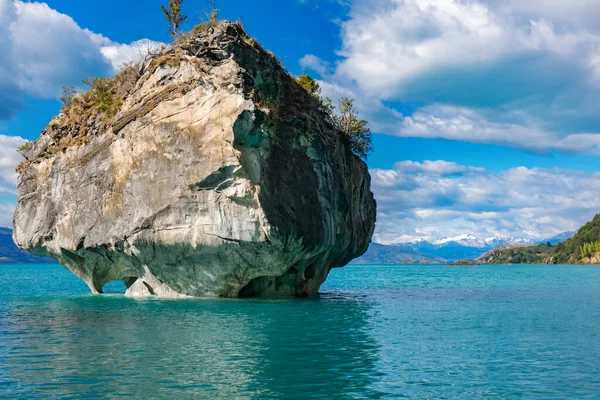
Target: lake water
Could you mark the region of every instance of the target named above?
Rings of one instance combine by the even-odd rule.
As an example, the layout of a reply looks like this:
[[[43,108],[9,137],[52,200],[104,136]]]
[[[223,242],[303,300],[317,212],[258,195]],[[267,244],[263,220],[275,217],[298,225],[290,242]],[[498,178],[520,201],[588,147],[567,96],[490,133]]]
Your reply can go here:
[[[336,398],[501,398],[600,398],[600,266],[499,266],[471,267],[425,266],[353,266],[333,271],[319,300],[130,300],[118,294],[91,296],[84,284],[57,265],[1,265],[0,270],[0,398],[105,398],[131,395],[137,398]],[[118,285],[110,286],[115,293],[123,289]]]

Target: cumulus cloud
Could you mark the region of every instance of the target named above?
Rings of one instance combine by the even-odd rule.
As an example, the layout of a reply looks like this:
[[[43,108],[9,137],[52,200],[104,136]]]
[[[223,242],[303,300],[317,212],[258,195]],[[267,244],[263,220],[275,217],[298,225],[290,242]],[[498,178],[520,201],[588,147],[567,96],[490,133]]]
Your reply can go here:
[[[26,93],[33,96],[46,98],[56,96],[59,92],[61,86],[71,86],[79,84],[86,73],[91,76],[104,75],[110,72],[110,65],[99,50],[102,45],[108,43],[107,39],[81,28],[69,17],[50,8],[44,3],[25,3],[17,1],[13,3],[16,17],[9,25],[11,47],[10,58],[16,68],[14,77]]]
[[[20,137],[4,135],[0,134],[0,197],[5,199],[8,198],[15,198],[12,196],[16,195],[16,175],[15,168],[23,159],[21,155],[16,151],[27,141]],[[14,201],[5,201],[0,203],[0,226],[12,226],[12,216],[14,212],[15,205]]]
[[[596,0],[580,0],[567,2],[563,0],[498,0],[494,1],[488,1],[490,5],[503,14],[517,16],[525,20],[533,19],[543,17],[560,23],[566,25],[574,27],[584,26],[588,29],[597,29],[600,16],[600,9]]]
[[[482,105],[521,99],[523,89],[558,90],[547,86],[552,79],[552,86],[570,84],[560,77],[564,71],[590,73],[589,67],[600,46],[600,35],[586,31],[559,31],[553,22],[540,18],[519,23],[512,16],[497,12],[484,2],[453,0],[399,0],[379,1],[374,12],[364,12],[373,8],[372,3],[358,0],[342,31],[343,48],[340,54],[344,57],[338,68],[338,74],[356,80],[362,89],[381,93],[385,96],[410,101],[429,101],[447,96],[464,104]],[[520,83],[526,86],[511,88],[505,86]],[[466,88],[471,89],[463,94],[459,91]],[[499,93],[489,93],[493,88]]]
[[[423,174],[443,176],[446,175],[452,175],[471,171],[484,172],[486,169],[461,165],[454,162],[449,162],[440,160],[436,161],[431,161],[427,160],[423,162],[405,161],[397,162],[394,166],[395,171],[407,174]]]
[[[124,62],[139,61],[146,51],[154,51],[163,44],[147,40],[143,40],[128,44],[115,43],[101,35],[82,28],[70,17],[50,8],[46,3],[0,0],[0,121],[13,118],[23,107],[23,99],[29,97],[45,99],[59,97],[63,86],[79,86],[84,78],[113,75]],[[14,196],[16,192],[16,177],[15,168],[22,159],[16,150],[26,141],[18,136],[0,135],[0,196],[3,200],[0,204],[0,226],[10,226],[14,209]]]
[[[420,238],[431,240],[444,236],[451,236],[469,233],[482,237],[522,237],[532,239],[542,239],[564,231],[576,229],[592,217],[600,208],[600,199],[597,195],[597,189],[600,185],[600,173],[590,173],[561,169],[547,169],[519,167],[498,172],[441,161],[426,161],[422,163],[403,161],[390,170],[375,169],[371,171],[373,190],[378,203],[378,222],[374,240],[383,243],[404,242]]]
[[[333,72],[323,68],[323,62],[311,56],[304,57],[302,65],[320,73],[325,81],[369,100],[364,111],[365,116],[382,116],[386,119],[377,120],[379,132],[395,135],[453,139],[472,142],[490,143],[541,151],[549,149],[597,155],[600,126],[600,104],[596,100],[600,94],[600,10],[595,0],[575,0],[567,3],[557,0],[518,1],[514,0],[355,0],[346,21],[341,24],[342,49],[338,52],[339,59]],[[388,104],[408,105],[416,110],[408,113],[393,115],[394,107]]]
[[[580,133],[564,134],[544,130],[542,123],[531,119],[520,123],[505,121],[511,117],[505,116],[503,121],[492,121],[493,113],[487,112],[482,112],[469,108],[439,105],[430,105],[417,110],[414,114],[397,120],[397,127],[392,132],[408,137],[443,138],[467,141],[477,143],[487,143],[518,147],[533,151],[542,152],[549,149],[554,149],[569,153],[575,153],[593,155],[600,155],[600,134],[584,132]]]
[[[11,189],[16,186],[16,174],[15,170],[18,163],[24,159],[17,151],[26,141],[25,139],[15,136],[9,136],[0,134],[0,192],[7,189],[13,193],[15,191]]]
[[[0,59],[0,120],[9,118],[15,115],[22,106],[22,99],[18,96],[12,95],[19,91],[19,85],[12,79],[15,75],[15,66],[10,57],[5,56],[10,53],[12,46],[9,38],[10,32],[8,28],[10,23],[16,18],[16,10],[8,0],[0,0],[0,52],[3,56]]]
[[[0,226],[5,227],[12,227],[12,221],[15,208],[16,207],[12,204],[6,203],[0,203]]]
[[[154,49],[161,44],[147,40],[139,41],[128,45],[115,43],[101,35],[82,28],[70,17],[50,8],[46,3],[0,0],[0,84],[0,121],[14,117],[21,108],[25,97],[44,98],[58,98],[64,86],[79,86],[84,78],[112,75],[122,63],[138,59],[141,51],[148,48]]]
[[[300,61],[300,65],[305,69],[310,69],[316,72],[320,75],[323,76],[327,75],[329,68],[330,70],[330,65],[316,56],[311,54],[306,54]]]
[[[166,44],[154,41],[143,39],[127,44],[111,43],[102,47],[101,51],[105,58],[109,60],[115,71],[119,70],[123,64],[131,62],[141,62],[148,55],[156,52]]]

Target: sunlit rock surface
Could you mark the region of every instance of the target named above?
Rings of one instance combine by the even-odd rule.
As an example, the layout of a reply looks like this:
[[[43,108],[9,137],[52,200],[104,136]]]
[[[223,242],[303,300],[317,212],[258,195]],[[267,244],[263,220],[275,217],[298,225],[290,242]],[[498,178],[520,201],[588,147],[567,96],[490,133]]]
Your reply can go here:
[[[273,55],[265,51],[236,24],[223,22],[144,60],[134,87],[107,128],[92,120],[77,128],[86,132],[86,141],[75,140],[74,128],[58,117],[24,154],[27,160],[18,177],[18,204],[14,219],[14,242],[34,254],[51,256],[83,280],[94,293],[101,293],[105,283],[121,279],[128,288],[127,295],[172,297],[189,296],[310,296],[316,294],[332,268],[341,267],[366,251],[374,229],[376,210],[366,164],[353,154],[313,99],[284,71]],[[57,152],[56,145],[70,141],[79,143]]]

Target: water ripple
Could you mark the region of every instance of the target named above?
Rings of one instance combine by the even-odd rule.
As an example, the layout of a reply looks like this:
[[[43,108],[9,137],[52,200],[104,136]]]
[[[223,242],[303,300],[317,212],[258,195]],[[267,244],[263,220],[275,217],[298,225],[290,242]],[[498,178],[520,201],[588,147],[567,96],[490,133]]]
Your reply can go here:
[[[351,267],[333,272],[319,300],[197,300],[183,301],[129,300],[119,295],[92,296],[70,275],[56,266],[0,266],[0,398],[101,398],[123,396],[139,398],[388,398],[595,398],[600,391],[599,371],[600,359],[600,300],[597,295],[600,267],[497,267],[493,269],[430,267]]]

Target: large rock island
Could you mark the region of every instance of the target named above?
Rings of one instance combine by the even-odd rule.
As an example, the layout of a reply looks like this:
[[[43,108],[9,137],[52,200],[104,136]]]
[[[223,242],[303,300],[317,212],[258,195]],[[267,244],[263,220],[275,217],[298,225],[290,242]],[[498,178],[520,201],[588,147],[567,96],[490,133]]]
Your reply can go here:
[[[89,92],[74,96],[36,141],[22,151],[27,161],[19,166],[18,203],[14,218],[14,239],[18,246],[35,254],[54,258],[84,281],[94,293],[101,293],[105,283],[122,279],[130,296],[156,295],[166,297],[193,296],[243,297],[250,296],[310,296],[316,294],[332,268],[343,266],[366,251],[374,229],[376,210],[366,164],[351,151],[348,143],[331,122],[319,99],[306,92],[280,65],[274,55],[266,51],[236,23],[222,22],[198,27],[169,47],[147,57],[138,65],[129,65],[113,79],[95,79]]]

